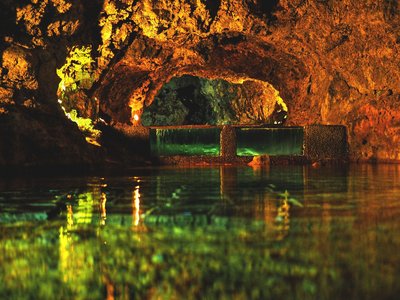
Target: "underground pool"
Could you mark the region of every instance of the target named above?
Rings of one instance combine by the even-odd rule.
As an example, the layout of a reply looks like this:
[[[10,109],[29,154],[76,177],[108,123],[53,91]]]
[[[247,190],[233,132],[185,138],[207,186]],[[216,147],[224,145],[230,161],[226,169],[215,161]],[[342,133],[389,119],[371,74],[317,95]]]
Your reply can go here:
[[[342,167],[274,166],[260,168],[242,167],[201,167],[197,168],[153,167],[132,170],[130,176],[45,176],[2,178],[0,184],[0,299],[160,299],[391,299],[399,293],[400,237],[400,165],[351,165]]]

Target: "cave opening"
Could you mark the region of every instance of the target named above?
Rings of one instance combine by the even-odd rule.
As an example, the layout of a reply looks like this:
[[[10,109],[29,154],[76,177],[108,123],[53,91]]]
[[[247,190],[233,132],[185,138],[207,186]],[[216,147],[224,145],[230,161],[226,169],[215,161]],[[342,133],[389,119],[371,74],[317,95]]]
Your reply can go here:
[[[303,128],[283,127],[288,115],[288,110],[286,104],[280,96],[278,91],[268,83],[251,79],[232,82],[223,79],[205,78],[189,75],[184,75],[180,77],[175,77],[162,86],[151,105],[145,107],[141,116],[142,125],[151,127],[150,136],[151,151],[154,156],[166,156],[175,155],[194,156],[198,155],[213,156],[223,155],[223,145],[232,145],[232,156],[277,155],[303,155]],[[223,135],[225,124],[234,131],[233,136],[227,136]]]
[[[144,108],[141,118],[142,126],[169,126],[192,125],[283,125],[288,117],[288,108],[276,89],[269,83],[251,79],[232,82],[222,79],[211,79],[188,75],[174,77],[161,88],[151,105]]]

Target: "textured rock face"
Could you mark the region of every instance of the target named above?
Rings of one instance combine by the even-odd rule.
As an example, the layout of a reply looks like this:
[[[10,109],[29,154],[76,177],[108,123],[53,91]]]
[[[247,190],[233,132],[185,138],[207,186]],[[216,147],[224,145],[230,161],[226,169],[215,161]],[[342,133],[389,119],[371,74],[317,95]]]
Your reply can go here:
[[[400,6],[396,0],[359,1],[355,0],[303,1],[276,0],[272,1],[254,0],[160,0],[108,0],[102,1],[32,0],[23,2],[6,0],[0,10],[4,24],[0,30],[3,42],[0,47],[1,59],[0,116],[27,107],[32,110],[46,111],[58,117],[63,117],[57,106],[58,79],[55,70],[61,67],[73,46],[92,46],[92,83],[88,86],[82,84],[71,98],[77,97],[98,103],[103,114],[108,115],[111,124],[128,127],[138,124],[133,117],[142,113],[144,107],[150,105],[164,85],[175,77],[190,75],[212,80],[224,80],[232,84],[241,84],[245,82],[258,82],[256,89],[268,84],[278,91],[288,108],[288,125],[304,125],[317,123],[347,125],[350,155],[353,160],[400,160]]]
[[[1,81],[0,88],[0,166],[42,166],[61,165],[66,166],[88,164],[94,163],[103,156],[102,151],[87,144],[84,137],[75,124],[68,120],[58,104],[57,97],[58,84],[60,80],[56,74],[56,70],[64,63],[68,46],[77,43],[85,33],[90,32],[90,27],[84,30],[80,29],[80,24],[85,24],[84,11],[90,10],[83,5],[72,5],[67,1],[60,0],[44,1],[11,1],[5,0],[0,3],[0,16],[2,23],[0,34],[0,55],[1,59],[0,70]]]

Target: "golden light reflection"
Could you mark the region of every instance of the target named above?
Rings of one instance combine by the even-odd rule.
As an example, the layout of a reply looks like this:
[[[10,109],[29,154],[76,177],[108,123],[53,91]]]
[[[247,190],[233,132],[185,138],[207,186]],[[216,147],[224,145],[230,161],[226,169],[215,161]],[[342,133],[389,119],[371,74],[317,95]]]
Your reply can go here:
[[[70,244],[71,238],[67,230],[66,231],[62,225],[59,230],[59,250],[60,264],[60,268],[63,272],[62,271],[63,277],[63,281],[66,282],[70,279],[70,273],[68,272],[71,258],[70,257],[70,249],[71,245]]]
[[[256,217],[265,221],[265,223],[269,225],[271,229],[271,232],[276,240],[281,240],[285,238],[288,234],[290,229],[290,210],[291,200],[294,200],[290,196],[289,192],[287,190],[283,193],[279,194],[279,199],[276,198],[277,195],[275,193],[267,192],[262,195],[256,196],[257,204],[255,208]]]
[[[70,205],[67,205],[67,230],[71,230],[74,224],[73,218],[73,214],[72,205],[68,204]]]
[[[235,188],[237,184],[237,179],[238,175],[237,173],[237,169],[233,168],[227,168],[223,166],[221,166],[219,171],[220,179],[220,199],[224,201],[230,202],[235,201],[236,197],[237,199],[237,195],[235,192]]]
[[[136,185],[132,195],[132,225],[135,227],[139,226],[140,220],[140,196],[141,198],[140,191],[140,186],[138,185]],[[136,179],[136,182],[139,183],[140,181],[140,179]]]
[[[105,193],[101,193],[99,205],[100,213],[100,225],[105,225],[106,223],[107,214],[106,211],[106,202],[107,200],[106,195]]]
[[[71,236],[69,231],[73,228],[74,224],[73,215],[72,205],[67,205],[67,217],[66,215],[67,221],[66,228],[63,226],[60,227],[59,232],[59,243],[60,265],[60,269],[63,270],[63,282],[67,282],[72,279],[74,275],[71,271],[71,262],[73,258],[73,254],[74,250]]]
[[[277,238],[278,240],[282,239],[288,234],[290,227],[290,215],[289,211],[290,209],[289,202],[288,197],[289,199],[289,191],[288,193],[287,189],[283,195],[284,199],[281,200],[279,205],[278,210],[277,216],[275,220],[275,225],[278,232],[279,233]]]
[[[78,224],[89,224],[92,222],[93,212],[93,205],[94,201],[92,192],[88,192],[86,193],[80,194],[78,200],[78,205],[76,215],[76,219]]]
[[[257,219],[259,219],[263,220],[266,224],[271,225],[269,224],[274,224],[277,213],[277,208],[275,200],[272,194],[266,192],[262,194],[256,194],[255,197],[256,202],[255,211],[255,215]]]

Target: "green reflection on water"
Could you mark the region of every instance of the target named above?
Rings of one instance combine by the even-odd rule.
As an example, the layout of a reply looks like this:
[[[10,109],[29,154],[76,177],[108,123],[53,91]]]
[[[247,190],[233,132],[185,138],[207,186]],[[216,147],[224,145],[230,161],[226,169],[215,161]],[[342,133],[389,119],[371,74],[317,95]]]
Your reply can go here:
[[[303,141],[304,137],[303,128],[291,127],[284,127],[282,128],[240,128],[236,129],[237,141],[237,156],[252,156],[268,154],[271,155],[303,155]]]
[[[165,169],[129,178],[90,179],[88,184],[76,188],[60,187],[47,195],[47,200],[40,196],[42,203],[48,203],[46,210],[30,212],[22,205],[24,192],[0,191],[0,299],[102,299],[112,295],[117,298],[163,298],[167,299],[216,298],[263,299],[267,298],[346,299],[390,298],[398,292],[396,281],[400,274],[398,248],[400,241],[398,236],[400,208],[397,198],[400,190],[398,168],[352,170],[295,168],[271,169],[231,168],[209,169]],[[16,215],[14,219],[5,219],[3,211],[7,204],[10,208],[8,215]],[[28,216],[41,213],[41,218],[17,218],[21,212]],[[290,198],[295,198],[303,207],[295,204]]]
[[[179,129],[151,129],[150,134],[151,153],[155,156],[185,155],[187,156],[200,155],[219,156],[220,152],[220,128],[190,128],[185,129],[181,128]]]

